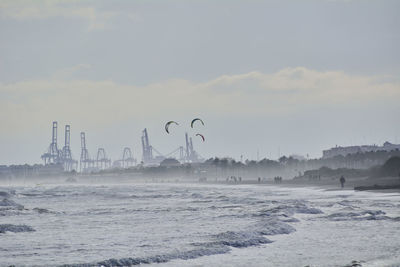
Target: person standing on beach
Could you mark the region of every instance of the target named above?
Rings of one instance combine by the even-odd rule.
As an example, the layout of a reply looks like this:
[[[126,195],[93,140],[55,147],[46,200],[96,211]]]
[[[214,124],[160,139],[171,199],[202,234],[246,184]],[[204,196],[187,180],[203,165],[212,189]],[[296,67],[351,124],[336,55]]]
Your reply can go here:
[[[341,188],[344,188],[344,184],[346,180],[345,180],[344,176],[341,176],[340,180],[341,186]]]

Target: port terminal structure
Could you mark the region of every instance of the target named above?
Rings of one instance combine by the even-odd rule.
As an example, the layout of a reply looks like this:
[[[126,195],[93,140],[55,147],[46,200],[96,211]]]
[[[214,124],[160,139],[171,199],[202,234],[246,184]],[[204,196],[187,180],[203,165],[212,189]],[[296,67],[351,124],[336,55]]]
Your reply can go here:
[[[96,161],[96,167],[100,170],[102,170],[107,169],[111,167],[111,159],[107,158],[106,153],[104,148],[98,148],[97,156]]]
[[[142,159],[142,165],[158,165],[164,160],[168,158],[175,158],[181,163],[195,163],[203,161],[198,153],[194,150],[192,138],[185,133],[185,147],[180,146],[171,152],[165,155],[161,153],[150,144],[148,132],[146,128],[142,131],[141,143],[142,141],[142,152],[143,150]],[[153,154],[153,150],[157,154],[155,157]]]
[[[58,148],[57,139],[58,124],[55,120],[52,124],[52,140],[47,150],[41,157],[45,165],[55,164],[59,164],[63,166],[64,171],[69,171],[76,170],[78,162],[73,159],[71,150],[70,145],[70,125],[65,125],[64,147],[61,149]]]
[[[131,148],[127,147],[123,148],[122,159],[117,160],[113,162],[113,167],[122,168],[129,168],[134,166],[137,164],[137,160],[133,157],[133,154]]]
[[[87,145],[86,135],[84,131],[80,133],[81,150],[79,162],[73,158],[70,142],[71,133],[71,129],[70,125],[65,125],[64,145],[62,149],[58,149],[58,124],[56,120],[52,124],[52,135],[51,142],[46,152],[42,154],[41,158],[44,162],[44,165],[61,165],[64,171],[69,172],[74,170],[78,171],[79,164],[79,172],[84,173],[96,172],[101,170],[105,170],[111,168],[130,168],[136,166],[137,162],[133,155],[131,148],[127,147],[123,148],[122,158],[113,162],[107,155],[105,148],[98,148],[96,157],[91,159]],[[194,150],[192,138],[185,132],[185,146],[180,146],[168,154],[163,154],[150,144],[147,128],[142,131],[141,141],[142,145],[142,158],[141,165],[148,166],[158,166],[163,160],[173,158],[178,160],[181,164],[202,162],[201,156]]]

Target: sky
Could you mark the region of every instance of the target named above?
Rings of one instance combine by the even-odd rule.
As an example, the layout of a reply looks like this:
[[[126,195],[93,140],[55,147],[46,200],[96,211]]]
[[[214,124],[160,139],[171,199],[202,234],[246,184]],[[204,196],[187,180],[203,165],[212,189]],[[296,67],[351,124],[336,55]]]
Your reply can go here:
[[[135,157],[141,160],[141,133],[144,128],[148,129],[151,144],[164,155],[184,144],[184,132],[194,137],[194,147],[203,158],[229,156],[237,159],[278,158],[283,155],[297,154],[316,158],[322,156],[322,150],[338,145],[381,144],[386,141],[400,144],[400,28],[400,1],[376,0],[232,1],[103,1],[39,1],[0,0],[0,164],[42,163],[40,157],[47,149],[51,141],[52,121],[58,121],[58,147],[63,146],[65,124],[71,125],[71,144],[73,156],[79,160],[80,150],[79,132],[85,131],[90,155],[94,157],[101,146],[113,160],[121,158],[124,146],[131,147]],[[196,117],[201,117],[206,125],[190,129],[190,121]],[[173,125],[169,136],[164,130],[164,124],[173,119],[181,124],[177,127]],[[206,141],[202,142],[197,133],[204,134]]]

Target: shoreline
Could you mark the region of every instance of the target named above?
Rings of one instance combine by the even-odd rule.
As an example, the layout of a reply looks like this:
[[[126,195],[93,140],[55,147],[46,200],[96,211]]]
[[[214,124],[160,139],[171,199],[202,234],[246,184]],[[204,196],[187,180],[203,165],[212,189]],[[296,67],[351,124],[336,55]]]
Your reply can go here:
[[[91,184],[126,184],[137,183],[141,184],[152,183],[174,183],[181,184],[228,185],[232,186],[247,185],[272,186],[295,188],[315,188],[327,191],[345,191],[349,190],[388,193],[400,193],[400,179],[396,177],[368,178],[369,177],[353,178],[346,178],[345,188],[341,188],[338,179],[328,179],[314,180],[296,179],[284,180],[278,184],[271,180],[258,182],[256,179],[244,179],[239,182],[220,180],[210,181],[200,181],[197,179],[180,178],[172,179],[162,178],[134,179],[138,177],[124,176],[120,177],[106,176],[92,176],[75,176],[73,182],[69,182],[66,178],[57,177],[42,179],[18,179],[4,183],[0,183],[0,186],[32,186],[55,185],[60,184],[77,186]]]

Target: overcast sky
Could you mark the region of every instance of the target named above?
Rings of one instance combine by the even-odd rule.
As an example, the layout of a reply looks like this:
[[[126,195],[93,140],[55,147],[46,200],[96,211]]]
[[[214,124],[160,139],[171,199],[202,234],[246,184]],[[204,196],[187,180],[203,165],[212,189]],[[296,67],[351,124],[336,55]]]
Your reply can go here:
[[[120,158],[124,146],[132,147],[136,158],[141,159],[140,135],[143,128],[148,127],[151,143],[156,149],[166,154],[184,143],[185,130],[193,136],[197,133],[203,133],[207,141],[202,143],[198,137],[194,139],[196,149],[203,157],[228,156],[253,159],[266,157],[276,159],[280,155],[300,154],[320,157],[323,150],[336,145],[381,144],[385,141],[400,143],[400,2],[383,0],[369,1],[343,0],[289,1],[32,1],[0,0],[0,164],[25,163],[41,163],[40,156],[51,143],[51,121],[59,122],[59,147],[63,147],[64,125],[71,124],[72,151],[75,158],[79,159],[80,151],[79,132],[85,131],[90,155],[95,156],[98,147],[103,147],[113,160]],[[193,117],[202,117],[206,125],[192,130],[188,124]],[[169,120],[177,120],[181,127],[174,127],[168,136],[164,131],[164,123]]]

